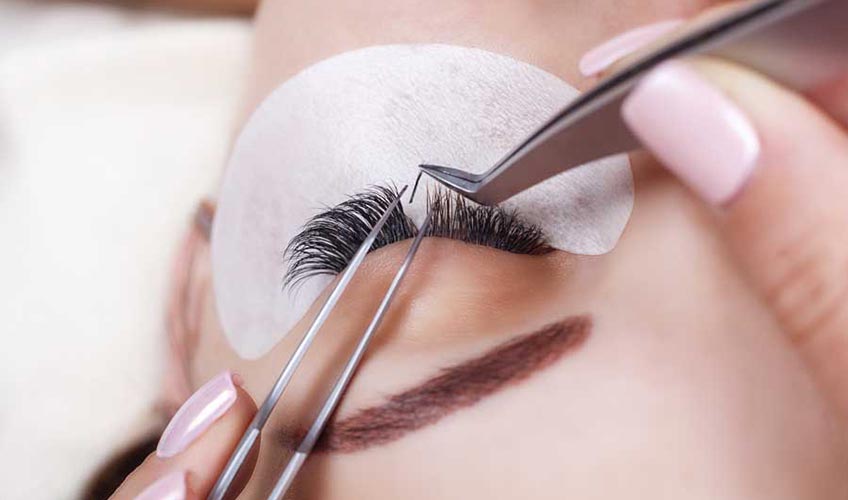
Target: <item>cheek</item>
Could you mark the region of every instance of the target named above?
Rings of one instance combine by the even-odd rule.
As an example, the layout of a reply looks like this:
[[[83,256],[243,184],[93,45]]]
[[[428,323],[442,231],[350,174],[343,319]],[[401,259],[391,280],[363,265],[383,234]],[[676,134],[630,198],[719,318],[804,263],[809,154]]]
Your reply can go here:
[[[267,364],[259,363],[241,358],[232,348],[223,333],[218,317],[214,298],[211,287],[207,285],[201,296],[201,312],[199,322],[198,335],[195,343],[191,346],[189,363],[192,385],[196,388],[219,373],[224,370],[230,370],[242,376],[246,382],[246,388],[257,403],[261,403],[261,399],[264,395],[260,396],[247,385],[252,380],[257,380],[254,376],[257,369]]]

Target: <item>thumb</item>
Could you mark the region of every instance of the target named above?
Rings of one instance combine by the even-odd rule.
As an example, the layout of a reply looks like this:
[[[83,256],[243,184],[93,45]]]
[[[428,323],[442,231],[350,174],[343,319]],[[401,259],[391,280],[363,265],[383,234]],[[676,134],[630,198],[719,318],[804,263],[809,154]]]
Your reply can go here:
[[[705,201],[719,209],[720,222],[728,244],[743,270],[808,363],[819,382],[844,415],[848,417],[848,134],[834,121],[803,98],[748,70],[716,60],[700,60],[689,63],[671,62],[657,68],[642,81],[623,104],[622,113],[627,124],[660,161]]]
[[[241,387],[240,377],[226,371],[212,379],[199,389],[185,402],[174,416],[161,437],[156,452],[150,455],[124,482],[111,498],[115,500],[204,500],[256,412],[256,405],[250,397]],[[255,446],[229,495],[234,498],[246,483],[256,461],[259,446]]]

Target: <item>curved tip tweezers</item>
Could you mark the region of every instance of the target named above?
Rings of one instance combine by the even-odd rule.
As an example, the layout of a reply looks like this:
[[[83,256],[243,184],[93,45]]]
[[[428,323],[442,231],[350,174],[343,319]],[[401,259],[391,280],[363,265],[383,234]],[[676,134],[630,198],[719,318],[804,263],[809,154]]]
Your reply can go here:
[[[457,169],[435,165],[423,164],[419,166],[420,171],[428,175],[452,190],[462,194],[467,197],[472,198],[479,191],[481,182],[484,176],[477,174],[473,174]]]
[[[695,54],[708,54],[745,65],[793,89],[802,89],[838,76],[848,68],[848,28],[848,3],[844,0],[760,0],[742,5],[712,22],[696,26],[601,82],[594,88],[564,108],[487,172],[476,174],[444,166],[420,165],[420,170],[447,187],[472,200],[485,205],[499,203],[555,175],[605,157],[638,149],[641,144],[631,133],[621,117],[621,106],[626,96],[649,70],[670,59]]]

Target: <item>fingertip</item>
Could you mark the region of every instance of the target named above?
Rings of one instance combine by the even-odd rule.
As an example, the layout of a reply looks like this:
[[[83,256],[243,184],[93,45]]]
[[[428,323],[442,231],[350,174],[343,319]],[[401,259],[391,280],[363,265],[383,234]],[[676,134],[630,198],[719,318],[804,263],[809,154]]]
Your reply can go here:
[[[246,428],[249,423],[252,419],[257,411],[257,406],[255,402],[248,392],[239,384],[236,384],[236,400],[231,410],[243,425]]]
[[[232,375],[228,370],[210,379],[185,401],[172,418],[163,433],[157,447],[157,456],[164,458],[170,458],[182,452],[219,419],[226,414],[237,401],[237,389],[233,382]]]
[[[622,60],[668,35],[681,27],[685,23],[684,19],[675,18],[660,21],[634,28],[609,39],[586,52],[581,58],[578,64],[578,68],[584,77],[598,77]]]
[[[735,197],[746,183],[759,159],[761,147],[757,130],[740,107],[686,62],[672,61],[659,66],[645,77],[627,98],[622,107],[623,118],[637,137],[659,158],[666,167],[709,204],[722,207]]]
[[[157,452],[152,454],[127,479],[112,498],[119,499],[130,499],[144,493],[143,499],[204,499],[208,494],[256,413],[257,407],[253,399],[243,387],[243,378],[225,371],[211,380],[195,393],[183,406],[189,409],[175,415],[171,430],[164,433]],[[231,488],[232,493],[240,492],[251,476],[258,454],[258,440]]]
[[[240,441],[243,434],[250,424],[256,413],[257,407],[253,399],[241,385],[233,380],[236,387],[236,399],[225,415],[178,458],[192,477],[191,483],[194,490],[200,494],[199,498],[204,498],[209,492]],[[258,456],[259,441],[257,441],[232,485],[231,492],[240,492],[251,476]]]

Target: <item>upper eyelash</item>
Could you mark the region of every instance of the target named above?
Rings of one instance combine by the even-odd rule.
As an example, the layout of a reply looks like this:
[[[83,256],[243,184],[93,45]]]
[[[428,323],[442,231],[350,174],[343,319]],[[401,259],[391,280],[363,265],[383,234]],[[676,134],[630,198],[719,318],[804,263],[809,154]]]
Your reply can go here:
[[[291,240],[284,252],[288,264],[283,283],[284,288],[293,287],[307,278],[318,275],[341,273],[348,264],[373,227],[388,207],[399,196],[396,187],[372,186],[337,205],[329,208],[308,220],[301,231]],[[417,229],[411,219],[404,212],[400,203],[390,216],[381,230],[370,250],[375,249],[416,236]]]
[[[552,251],[552,247],[548,244],[544,233],[540,227],[522,220],[516,210],[509,210],[496,206],[487,206],[474,204],[455,193],[438,190],[432,194],[428,193],[428,209],[433,216],[426,236],[444,237],[513,253],[531,255],[541,255]]]
[[[292,287],[315,275],[335,275],[342,272],[379,218],[389,205],[399,194],[395,187],[373,186],[311,218],[287,246],[284,253],[288,263],[283,282],[284,288]],[[426,235],[448,238],[519,254],[540,255],[551,251],[543,232],[538,226],[524,222],[514,210],[472,204],[454,193],[438,190],[428,193],[427,205],[433,216]],[[380,232],[371,250],[414,237],[417,232],[416,226],[404,212],[402,204],[397,206]]]

